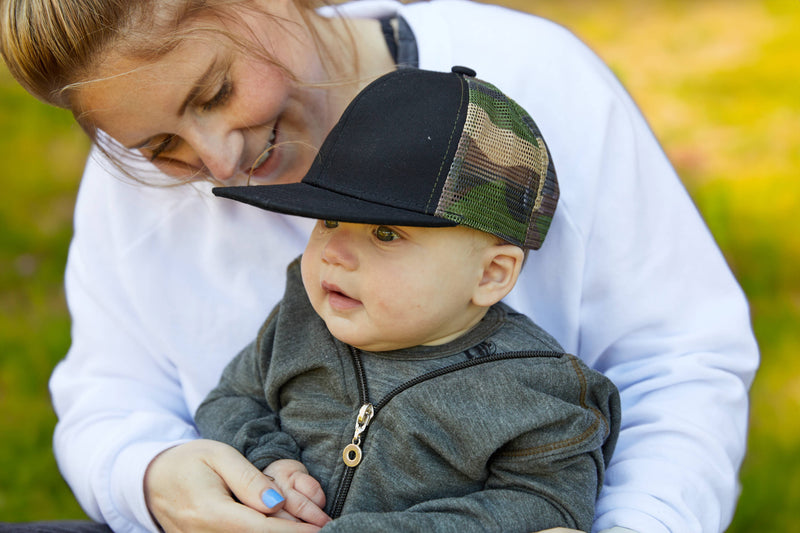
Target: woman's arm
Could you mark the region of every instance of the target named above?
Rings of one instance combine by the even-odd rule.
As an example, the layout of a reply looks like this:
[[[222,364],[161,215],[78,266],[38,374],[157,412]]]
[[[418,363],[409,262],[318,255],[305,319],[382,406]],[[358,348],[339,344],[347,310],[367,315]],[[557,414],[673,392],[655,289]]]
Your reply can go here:
[[[145,473],[155,457],[178,457],[178,445],[198,438],[190,415],[216,381],[228,360],[255,335],[263,319],[282,293],[285,267],[301,250],[305,235],[290,223],[256,210],[237,210],[231,201],[224,205],[197,187],[156,188],[132,184],[108,172],[110,163],[89,159],[76,206],[75,231],[66,272],[67,297],[73,321],[72,345],[66,359],[58,365],[51,380],[51,394],[59,420],[53,444],[60,469],[87,514],[117,530],[156,531],[143,492]],[[206,469],[216,456],[195,453],[188,454],[197,468]],[[264,247],[242,247],[238,237],[247,238],[252,233]],[[247,265],[257,265],[260,271],[252,277],[237,275]],[[226,481],[239,477],[241,468],[229,473],[218,472]],[[181,492],[189,493],[196,487],[180,487]],[[174,476],[182,471],[177,467],[169,472]],[[170,455],[158,455],[169,448]]]
[[[638,531],[701,531],[708,533],[723,531],[731,521],[738,493],[738,471],[745,453],[749,388],[758,364],[758,351],[749,321],[748,305],[716,244],[639,110],[604,63],[568,31],[549,22],[520,13],[471,2],[410,3],[403,11],[419,42],[421,67],[444,70],[455,64],[467,65],[520,103],[536,121],[548,143],[559,178],[561,198],[544,247],[531,254],[516,289],[506,301],[534,319],[567,349],[610,377],[620,387],[624,422],[615,457],[608,469],[605,488],[598,501],[596,530],[622,525]],[[470,38],[477,30],[494,37],[489,41]]]
[[[117,529],[125,529],[134,524],[155,530],[141,490],[145,470],[152,459],[164,450],[198,437],[179,386],[177,370],[158,354],[157,339],[146,335],[137,310],[130,307],[132,287],[126,284],[117,261],[124,257],[109,222],[103,222],[107,197],[99,181],[116,179],[105,174],[96,162],[90,160],[79,196],[75,222],[75,235],[71,244],[66,273],[66,291],[72,319],[72,344],[66,357],[56,368],[50,380],[50,390],[58,419],[54,439],[54,450],[62,473],[88,515]]]

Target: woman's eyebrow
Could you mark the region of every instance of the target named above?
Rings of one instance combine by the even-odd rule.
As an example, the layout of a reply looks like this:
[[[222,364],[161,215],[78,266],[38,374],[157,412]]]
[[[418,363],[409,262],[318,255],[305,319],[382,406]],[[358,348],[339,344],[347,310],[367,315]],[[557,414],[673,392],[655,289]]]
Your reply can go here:
[[[184,113],[186,108],[205,90],[218,64],[217,58],[209,64],[209,65],[200,77],[194,83],[179,108],[176,114],[179,118]],[[152,142],[152,136],[142,141],[126,147],[127,149],[132,150],[143,148]]]

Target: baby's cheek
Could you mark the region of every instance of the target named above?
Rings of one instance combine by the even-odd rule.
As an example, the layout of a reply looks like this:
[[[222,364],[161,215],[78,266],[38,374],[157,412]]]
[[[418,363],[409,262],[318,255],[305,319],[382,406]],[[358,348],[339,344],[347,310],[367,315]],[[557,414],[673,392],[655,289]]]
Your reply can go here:
[[[399,305],[392,296],[384,293],[371,292],[369,296],[367,307],[371,315],[379,317],[392,317],[396,315]]]
[[[367,311],[368,319],[373,326],[382,329],[387,327],[394,328],[406,322],[408,314],[405,299],[400,296],[401,291],[386,291],[375,290],[366,292],[369,296],[365,304],[365,310]]]
[[[307,291],[315,286],[319,284],[318,277],[318,266],[316,262],[317,259],[314,248],[311,243],[309,243],[301,258],[301,279]],[[317,280],[315,284],[315,279]]]
[[[319,313],[323,296],[321,286],[319,281],[315,281],[317,274],[315,270],[306,266],[306,262],[304,260],[301,264],[301,278],[310,302],[311,302],[313,308]]]

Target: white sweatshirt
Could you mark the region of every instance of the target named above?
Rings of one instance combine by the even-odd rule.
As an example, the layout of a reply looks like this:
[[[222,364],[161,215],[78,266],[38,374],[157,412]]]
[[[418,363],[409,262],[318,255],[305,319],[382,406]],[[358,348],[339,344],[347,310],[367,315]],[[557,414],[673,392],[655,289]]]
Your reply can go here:
[[[373,16],[397,11],[409,22],[417,39],[421,68],[447,71],[455,64],[466,65],[518,101],[537,122],[550,148],[561,186],[561,199],[544,247],[531,253],[520,281],[506,302],[530,316],[565,347],[608,376],[620,387],[624,426],[597,507],[595,531],[620,525],[640,532],[722,532],[732,518],[738,492],[737,473],[745,451],[749,387],[759,360],[745,298],[686,192],[635,105],[601,61],[566,30],[542,19],[492,6],[449,0],[404,5],[378,0],[347,5],[348,16]],[[59,420],[54,441],[59,467],[87,513],[118,531],[155,531],[142,492],[144,471],[154,456],[166,448],[198,436],[190,418],[229,360],[251,339],[283,291],[285,266],[303,250],[311,221],[278,215],[212,196],[206,183],[161,189],[130,184],[111,176],[108,165],[89,160],[80,191],[66,276],[67,296],[73,319],[73,346],[52,375],[51,390]]]

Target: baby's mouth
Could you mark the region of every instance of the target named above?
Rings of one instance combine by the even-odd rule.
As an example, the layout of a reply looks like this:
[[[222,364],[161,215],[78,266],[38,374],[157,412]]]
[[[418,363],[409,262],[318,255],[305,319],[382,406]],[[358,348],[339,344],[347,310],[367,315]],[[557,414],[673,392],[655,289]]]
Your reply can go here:
[[[345,293],[337,286],[326,282],[322,282],[322,287],[328,297],[329,304],[335,309],[341,311],[352,309],[362,305],[360,301],[349,296]]]

